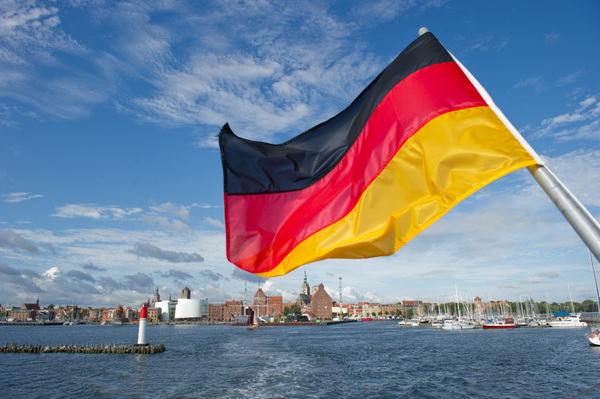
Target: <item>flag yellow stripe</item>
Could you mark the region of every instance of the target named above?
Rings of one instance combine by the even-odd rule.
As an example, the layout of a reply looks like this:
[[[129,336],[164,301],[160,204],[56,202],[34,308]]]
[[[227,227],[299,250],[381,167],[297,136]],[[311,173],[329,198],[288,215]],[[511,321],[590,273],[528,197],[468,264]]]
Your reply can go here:
[[[289,253],[287,257],[274,269],[260,275],[266,277],[283,275],[304,264],[329,258],[362,258],[392,254],[442,216],[463,199],[477,190],[500,177],[520,168],[536,164],[535,159],[529,154],[489,107],[474,107],[447,113],[432,120],[407,141],[362,195],[356,206],[343,218],[307,238]]]

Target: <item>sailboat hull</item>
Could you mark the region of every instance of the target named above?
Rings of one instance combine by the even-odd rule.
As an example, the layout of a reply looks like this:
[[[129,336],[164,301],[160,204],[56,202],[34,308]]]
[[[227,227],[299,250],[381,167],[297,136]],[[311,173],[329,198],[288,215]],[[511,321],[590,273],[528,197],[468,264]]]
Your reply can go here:
[[[596,333],[591,333],[587,335],[587,336],[590,346],[600,346],[600,336]]]
[[[490,324],[485,324],[481,327],[484,329],[514,329],[515,327],[515,325],[508,325]]]

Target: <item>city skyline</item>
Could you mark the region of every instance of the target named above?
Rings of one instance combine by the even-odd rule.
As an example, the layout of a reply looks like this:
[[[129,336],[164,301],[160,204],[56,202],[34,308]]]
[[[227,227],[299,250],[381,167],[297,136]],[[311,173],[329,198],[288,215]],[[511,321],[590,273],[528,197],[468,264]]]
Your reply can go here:
[[[57,3],[10,0],[3,3],[0,54],[0,195],[0,303],[29,302],[38,295],[51,303],[134,303],[158,286],[163,293],[175,295],[187,283],[194,296],[222,301],[244,298],[245,286],[257,288],[260,279],[236,268],[226,260],[221,161],[215,136],[226,122],[242,137],[279,144],[341,112],[396,55],[415,39],[424,25],[475,75],[510,121],[596,219],[600,210],[600,100],[600,54],[594,50],[600,37],[599,4],[591,2],[528,4],[488,4],[475,1],[369,2],[298,4],[165,1],[158,4],[135,0],[117,3],[68,1]],[[526,170],[519,170],[474,193],[392,256],[360,260],[328,260],[304,266],[284,276],[260,281],[262,288],[288,299],[295,296],[304,271],[337,299],[341,275],[343,297],[353,302],[367,301],[390,303],[413,298],[434,302],[451,301],[457,287],[462,296],[516,301],[521,296],[565,302],[593,298],[595,291],[587,248]]]
[[[467,304],[471,304],[480,301],[486,303],[509,302],[526,302],[534,299],[530,297],[521,297],[517,300],[512,300],[508,298],[489,299],[476,295],[472,297],[463,297],[461,292],[456,292],[454,296],[447,301],[438,302],[419,299],[404,299],[400,301],[392,303],[387,303],[376,301],[342,302],[342,306],[356,305],[362,303],[375,303],[388,305],[392,304],[419,303],[430,305],[452,304],[458,302]],[[139,304],[126,304],[122,303],[106,305],[94,306],[86,304],[61,304],[49,302],[40,302],[39,296],[36,303],[42,309],[53,309],[75,307],[80,309],[97,308],[102,308],[113,309],[119,306],[124,306],[129,307],[135,310],[138,305],[141,307],[144,303],[148,306],[153,306],[156,297],[156,293],[153,299],[150,295],[140,301]],[[233,298],[223,301],[210,301],[210,298],[197,298],[209,304],[216,304],[230,302],[239,302],[245,305],[251,305],[256,302],[257,295],[260,293],[268,298],[273,297],[282,298],[282,304],[287,305],[294,303],[298,304],[299,294],[292,298],[271,295],[269,292],[265,292],[263,288],[257,288],[254,293],[250,293],[247,299],[241,298],[242,299]],[[329,295],[331,299],[332,304],[339,304],[338,292],[331,292],[326,289],[322,283],[310,285],[308,291],[316,289],[321,285]],[[181,298],[177,297],[173,298],[173,294],[169,294],[167,300],[165,295],[159,296],[159,301],[175,302],[179,299],[191,299],[183,295],[183,291],[180,290]],[[570,303],[570,298],[566,301],[557,301],[550,298],[546,299],[534,300],[534,302],[539,303],[544,302],[561,304]],[[7,308],[34,304],[34,302],[25,302],[21,304],[6,304],[0,303],[0,307]],[[586,301],[598,302],[596,298],[592,297],[579,301],[573,300],[574,303],[580,303]],[[191,296],[191,292],[186,285],[185,289]],[[298,292],[302,292],[302,288]]]

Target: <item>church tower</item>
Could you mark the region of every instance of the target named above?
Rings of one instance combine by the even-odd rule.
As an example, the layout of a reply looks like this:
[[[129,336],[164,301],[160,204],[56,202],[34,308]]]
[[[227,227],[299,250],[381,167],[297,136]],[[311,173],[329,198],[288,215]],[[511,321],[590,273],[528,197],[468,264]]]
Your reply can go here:
[[[302,308],[304,307],[305,308],[309,306],[311,302],[310,287],[307,281],[306,270],[304,273],[304,281],[302,285],[301,284],[300,292],[296,300],[296,304]]]
[[[308,284],[307,280],[306,271],[304,271],[304,280],[300,290],[301,292],[301,294],[308,295],[310,298],[310,287]]]
[[[153,298],[152,305],[153,306],[157,305],[156,304],[156,303],[161,302],[160,297],[159,290],[157,286],[156,291],[156,292]]]

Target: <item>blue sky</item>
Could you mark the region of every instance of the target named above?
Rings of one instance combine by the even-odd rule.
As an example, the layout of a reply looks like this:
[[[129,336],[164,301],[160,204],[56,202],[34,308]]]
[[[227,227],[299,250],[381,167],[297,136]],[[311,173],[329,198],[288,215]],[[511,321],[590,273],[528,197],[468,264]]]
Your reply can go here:
[[[240,136],[279,144],[338,113],[426,26],[481,82],[499,107],[556,174],[597,219],[600,214],[600,24],[600,3],[589,1],[501,2],[459,1],[337,1],[333,2],[225,1],[68,1],[4,0],[0,5],[0,303],[5,306],[40,300],[42,304],[137,305],[159,288],[163,296],[179,297],[182,287],[190,286],[193,296],[215,302],[243,298],[247,276],[249,293],[256,289],[256,279],[229,264],[225,255],[221,161],[215,138],[226,121]],[[344,302],[370,301],[393,302],[404,299],[453,300],[456,285],[462,298],[518,299],[529,295],[537,300],[567,301],[571,292],[577,302],[595,295],[587,249],[526,170],[514,172],[474,194],[391,257],[362,260],[333,260],[307,265],[284,276],[260,281],[268,293],[291,301],[297,296],[305,270],[311,285],[322,283],[337,300],[341,275]]]

